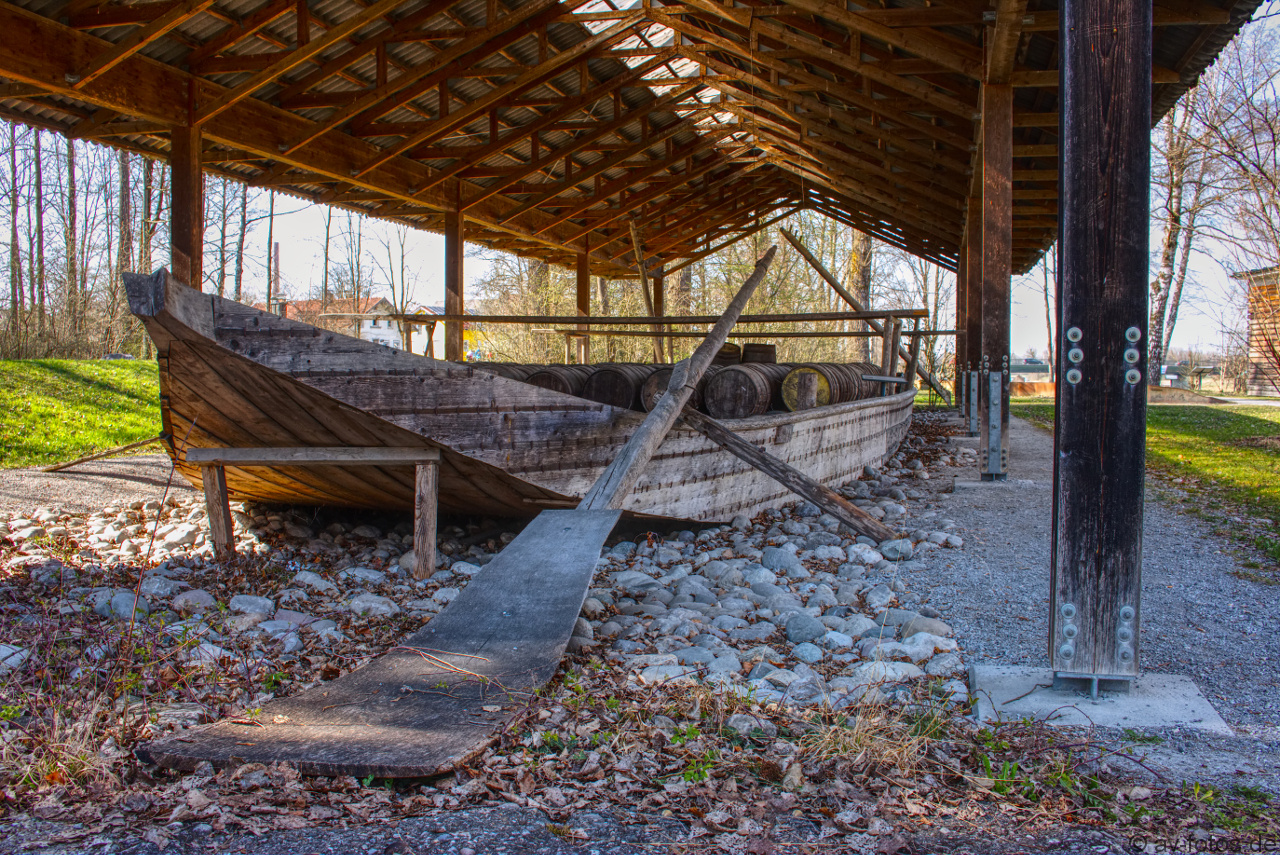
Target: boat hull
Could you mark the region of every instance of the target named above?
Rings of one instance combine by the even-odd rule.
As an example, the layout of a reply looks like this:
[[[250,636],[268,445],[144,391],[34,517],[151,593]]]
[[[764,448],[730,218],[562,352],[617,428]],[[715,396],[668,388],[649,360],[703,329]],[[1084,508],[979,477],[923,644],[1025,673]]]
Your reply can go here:
[[[143,321],[159,352],[164,429],[171,455],[184,478],[199,486],[200,470],[184,462],[191,447],[334,445],[433,446],[441,448],[441,509],[446,511],[526,516],[545,508],[574,506],[643,420],[643,414],[541,389],[468,366],[438,361],[326,331],[189,289],[161,270],[156,275],[126,277],[131,309]],[[909,428],[914,391],[794,413],[776,413],[726,423],[739,435],[820,482],[837,485],[891,456]],[[622,508],[643,515],[712,521],[753,514],[790,498],[789,491],[702,436],[678,425],[666,438]],[[233,498],[288,503],[408,509],[413,507],[412,467],[331,467],[227,468],[228,489]]]

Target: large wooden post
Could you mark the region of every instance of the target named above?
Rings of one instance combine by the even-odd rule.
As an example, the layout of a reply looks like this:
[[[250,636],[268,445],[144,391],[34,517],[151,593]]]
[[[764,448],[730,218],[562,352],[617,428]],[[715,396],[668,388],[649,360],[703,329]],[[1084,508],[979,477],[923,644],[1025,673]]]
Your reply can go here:
[[[171,174],[171,271],[176,279],[198,290],[202,289],[202,266],[204,221],[201,128],[197,127],[176,127],[172,129],[170,158]]]
[[[445,250],[444,268],[445,280],[445,314],[450,315],[462,315],[465,310],[463,286],[464,234],[461,206],[456,204],[445,211],[444,228]],[[463,360],[463,323],[459,321],[446,321],[445,326],[445,360],[457,362]]]
[[[979,398],[978,394],[979,372],[982,350],[982,217],[981,196],[974,195],[969,198],[966,233],[966,262],[967,316],[966,320],[967,356],[966,392],[968,434],[974,437],[978,435],[978,414]]]
[[[956,334],[954,342],[954,402],[962,416],[965,412],[966,374],[968,358],[967,313],[967,287],[966,283],[967,265],[967,242],[962,241],[957,259],[955,301],[955,326]]]
[[[1146,0],[1064,0],[1060,8],[1061,176],[1059,238],[1057,409],[1049,644],[1052,666],[1057,675],[1130,680],[1138,671],[1147,366],[1147,300],[1152,42],[1152,4]]]
[[[591,312],[591,287],[589,263],[589,253],[585,250],[577,254],[576,261],[576,306],[577,314],[581,316],[589,316]],[[587,364],[590,360],[589,346],[590,342],[589,336],[583,335],[576,337],[577,347],[577,360],[579,364]],[[577,328],[585,331],[587,326],[579,324]]]
[[[651,280],[653,291],[654,315],[660,318],[665,317],[665,262],[660,262],[654,269]],[[664,336],[659,338],[660,351],[663,355],[657,361],[673,361],[671,351],[675,339]],[[658,331],[665,334],[668,330],[666,323],[658,323]]]
[[[982,285],[982,340],[979,382],[979,443],[980,475],[983,480],[1004,480],[1008,474],[1009,385],[1012,225],[1012,88],[1009,84],[988,84],[982,87]]]

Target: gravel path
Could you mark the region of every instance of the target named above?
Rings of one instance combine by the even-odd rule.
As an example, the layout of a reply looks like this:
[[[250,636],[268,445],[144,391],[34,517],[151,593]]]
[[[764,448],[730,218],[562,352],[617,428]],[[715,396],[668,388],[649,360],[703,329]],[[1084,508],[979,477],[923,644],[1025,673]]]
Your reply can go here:
[[[1237,766],[1246,774],[1265,769],[1271,786],[1280,789],[1280,675],[1280,586],[1247,581],[1232,574],[1239,568],[1230,542],[1212,534],[1205,523],[1155,499],[1148,490],[1144,528],[1143,609],[1141,660],[1146,671],[1189,675],[1239,736],[1235,739],[1212,738],[1193,731],[1169,732],[1163,753],[1223,753],[1220,765]],[[967,546],[930,563],[930,579],[910,580],[914,591],[925,593],[953,627],[970,664],[1047,665],[1046,639],[1049,586],[1053,441],[1050,433],[1014,418],[1011,437],[1011,483],[936,494],[939,512],[955,521]],[[976,466],[955,470],[958,480],[977,480]],[[960,435],[951,440],[958,447],[976,447],[977,440]],[[934,481],[937,491],[950,486]]]
[[[46,473],[38,469],[20,469],[0,470],[0,515],[31,512],[40,507],[53,507],[69,513],[87,513],[109,506],[161,499],[171,468],[169,458],[164,455],[140,455],[129,457],[92,461],[58,473]],[[175,475],[170,494],[183,500],[195,493],[181,477]]]

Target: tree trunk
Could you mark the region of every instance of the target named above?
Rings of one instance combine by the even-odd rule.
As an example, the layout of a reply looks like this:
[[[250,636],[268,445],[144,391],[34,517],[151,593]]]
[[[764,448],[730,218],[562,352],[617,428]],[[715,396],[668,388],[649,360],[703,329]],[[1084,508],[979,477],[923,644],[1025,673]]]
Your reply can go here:
[[[862,232],[855,231],[852,247],[850,292],[867,310],[871,309],[871,279],[874,254],[874,244],[870,235]],[[857,338],[855,350],[855,361],[871,362],[871,338]],[[858,322],[858,327],[864,330],[869,329],[864,322]]]
[[[15,355],[21,355],[21,348],[19,339],[20,327],[20,317],[23,306],[23,291],[21,267],[21,253],[18,232],[18,218],[19,198],[17,160],[17,124],[10,124],[10,164],[11,183],[10,206],[11,227],[10,234],[10,282],[11,290],[10,323],[12,335],[12,347]]]
[[[267,237],[267,264],[266,307],[268,312],[274,311],[272,304],[273,298],[272,288],[273,280],[273,269],[272,260],[273,238],[275,195],[274,190],[270,190],[269,196],[268,232]]]
[[[36,274],[38,285],[37,292],[38,332],[43,350],[48,351],[47,344],[44,340],[46,335],[46,310],[47,305],[45,252],[44,245],[44,203],[41,132],[37,128],[35,132],[34,149],[35,181],[36,250],[37,268]]]
[[[77,242],[77,187],[75,145],[73,140],[67,139],[67,177],[68,183],[67,206],[67,229],[65,234],[66,252],[66,308],[72,349],[78,347],[78,335],[80,327],[81,310],[78,283]]]
[[[243,295],[244,249],[247,230],[247,215],[248,201],[247,196],[248,184],[241,184],[242,188],[240,204],[240,221],[237,241],[235,274],[234,279],[234,300],[241,303]]]
[[[221,182],[220,232],[218,251],[219,267],[216,288],[217,297],[225,297],[225,292],[227,265],[227,243],[228,183],[224,178]]]

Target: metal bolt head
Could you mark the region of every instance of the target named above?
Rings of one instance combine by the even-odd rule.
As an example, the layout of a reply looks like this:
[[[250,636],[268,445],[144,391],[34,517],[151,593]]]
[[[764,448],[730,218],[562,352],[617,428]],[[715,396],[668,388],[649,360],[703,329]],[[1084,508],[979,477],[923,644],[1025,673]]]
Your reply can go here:
[[[1121,608],[1119,614],[1120,620],[1125,621],[1132,621],[1136,614],[1135,609],[1131,606],[1127,605],[1122,607]]]
[[[1142,333],[1140,329],[1136,327],[1131,327],[1126,331],[1125,336],[1128,341],[1135,343],[1141,339]]]
[[[1068,639],[1074,639],[1078,633],[1078,627],[1074,624],[1067,624],[1063,627],[1062,634]]]
[[[1136,369],[1130,369],[1126,374],[1126,381],[1132,385],[1137,385],[1142,382],[1143,377],[1141,372]]]
[[[1117,641],[1123,644],[1131,643],[1133,637],[1133,633],[1131,629],[1127,627],[1122,627],[1116,632]]]
[[[1068,382],[1073,385],[1079,384],[1082,379],[1082,374],[1078,369],[1072,368],[1067,373],[1066,377]]]
[[[1132,649],[1126,648],[1120,648],[1117,653],[1117,658],[1122,662],[1127,663],[1133,661],[1134,655]]]
[[[1067,660],[1071,660],[1074,656],[1075,649],[1073,644],[1068,643],[1060,646],[1058,653],[1060,658]]]
[[[1137,364],[1140,359],[1140,352],[1135,348],[1130,348],[1125,351],[1124,356],[1125,361],[1130,364]]]
[[[1068,340],[1073,343],[1081,341],[1083,336],[1082,332],[1078,327],[1074,327],[1069,328],[1066,335]]]
[[[1068,356],[1069,361],[1075,364],[1079,364],[1083,360],[1084,356],[1082,349],[1078,348],[1069,349]]]
[[[1060,607],[1060,615],[1066,620],[1073,620],[1077,613],[1077,610],[1073,603],[1063,603]]]

